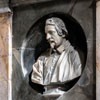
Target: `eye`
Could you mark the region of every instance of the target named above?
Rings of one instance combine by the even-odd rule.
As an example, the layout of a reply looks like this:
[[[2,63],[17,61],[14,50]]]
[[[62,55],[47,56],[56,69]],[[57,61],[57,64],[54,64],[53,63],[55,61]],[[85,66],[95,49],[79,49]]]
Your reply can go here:
[[[51,35],[55,33],[55,31],[49,31],[49,35],[50,33]]]

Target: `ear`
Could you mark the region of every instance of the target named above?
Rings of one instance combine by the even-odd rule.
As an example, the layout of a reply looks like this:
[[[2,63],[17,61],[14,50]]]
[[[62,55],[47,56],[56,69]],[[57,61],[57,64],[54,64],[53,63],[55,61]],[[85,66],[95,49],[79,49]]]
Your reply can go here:
[[[62,30],[62,35],[60,35],[64,38],[66,33],[64,32],[66,31]]]
[[[63,34],[62,36],[64,39],[65,35],[65,34]]]

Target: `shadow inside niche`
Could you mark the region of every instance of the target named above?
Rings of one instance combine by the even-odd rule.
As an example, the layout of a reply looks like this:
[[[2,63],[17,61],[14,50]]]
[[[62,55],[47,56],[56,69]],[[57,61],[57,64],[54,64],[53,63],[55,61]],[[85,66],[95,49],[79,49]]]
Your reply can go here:
[[[37,23],[33,24],[28,33],[26,36],[26,38],[30,38],[28,37],[33,36],[33,38],[35,42],[29,43],[26,45],[30,48],[35,48],[34,54],[32,58],[34,58],[35,62],[39,56],[46,50],[48,49],[46,48],[50,48],[50,47],[45,38],[45,34],[44,30],[45,22],[46,19],[52,17],[58,17],[62,19],[64,21],[69,34],[69,37],[68,37],[71,44],[78,52],[79,53],[82,65],[82,70],[84,69],[86,61],[87,55],[87,47],[86,38],[83,30],[79,23],[73,18],[69,15],[62,13],[53,13],[46,15],[41,18],[37,21],[35,22]],[[32,71],[29,76],[29,83],[31,87],[40,93],[43,93],[44,90],[45,92],[44,87],[44,86],[34,83],[31,81],[31,77]],[[62,86],[66,88],[65,89],[64,91],[67,91],[73,87],[77,82],[79,78],[79,77],[75,79],[74,79],[71,81],[63,85],[65,86]],[[29,44],[31,43],[32,45]],[[37,42],[38,40],[38,44]],[[29,59],[28,57],[27,59]]]
[[[43,85],[37,84],[32,82],[31,79],[31,77],[32,71],[29,75],[29,84],[33,89],[42,94],[43,94],[43,93],[45,90]]]

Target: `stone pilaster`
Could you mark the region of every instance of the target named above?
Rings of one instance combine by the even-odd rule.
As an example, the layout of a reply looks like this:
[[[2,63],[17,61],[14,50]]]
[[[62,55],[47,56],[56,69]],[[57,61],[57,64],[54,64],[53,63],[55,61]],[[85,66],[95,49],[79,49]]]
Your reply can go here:
[[[96,4],[96,97],[97,99],[95,100],[100,100],[100,0],[98,0]]]

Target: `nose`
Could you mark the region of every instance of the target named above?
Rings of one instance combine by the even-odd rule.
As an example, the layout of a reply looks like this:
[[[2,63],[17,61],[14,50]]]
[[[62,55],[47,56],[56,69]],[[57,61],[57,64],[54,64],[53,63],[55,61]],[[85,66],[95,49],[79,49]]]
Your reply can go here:
[[[49,40],[51,38],[50,34],[47,33],[46,35],[46,39]]]

